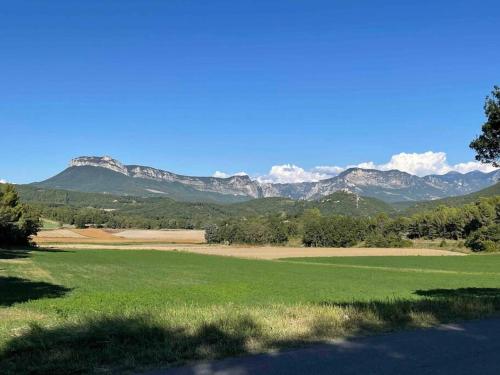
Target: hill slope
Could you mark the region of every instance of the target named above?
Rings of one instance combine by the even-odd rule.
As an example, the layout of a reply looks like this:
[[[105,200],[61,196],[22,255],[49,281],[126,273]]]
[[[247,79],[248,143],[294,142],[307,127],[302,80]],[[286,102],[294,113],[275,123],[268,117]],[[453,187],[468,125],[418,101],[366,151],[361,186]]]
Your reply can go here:
[[[303,200],[298,201],[286,198],[264,198],[228,205],[231,208],[241,213],[254,214],[285,213],[289,215],[297,215],[308,209],[318,208],[323,215],[371,216],[381,213],[390,213],[394,212],[394,208],[389,204],[377,199],[368,197],[364,197],[348,192],[338,191],[318,200],[307,201]]]
[[[88,166],[72,166],[55,176],[44,181],[32,184],[35,186],[45,188],[72,190],[83,192],[87,192],[106,193],[116,195],[124,195],[141,197],[162,196],[181,201],[214,202],[225,203],[236,202],[251,199],[250,196],[226,194],[198,190],[190,186],[174,181],[159,181],[151,179],[141,178],[134,178],[112,170],[107,168]]]
[[[16,185],[22,201],[42,207],[62,208],[67,207],[73,207],[78,209],[89,208],[111,211],[116,214],[137,216],[149,218],[161,218],[191,220],[195,222],[206,222],[219,220],[232,217],[247,217],[283,213],[293,216],[301,214],[306,209],[317,208],[325,215],[372,216],[382,212],[389,213],[394,212],[393,208],[386,203],[373,198],[359,197],[354,194],[345,192],[337,192],[318,201],[296,201],[284,198],[262,198],[239,203],[227,204],[179,202],[169,198],[159,197],[146,197],[117,196],[109,194],[80,192],[54,189],[48,189],[30,185]]]
[[[433,209],[441,205],[456,207],[456,206],[460,206],[477,201],[479,198],[483,197],[500,196],[500,182],[483,190],[482,190],[469,194],[461,196],[451,197],[429,201],[424,201],[415,203],[405,202],[399,202],[392,205],[395,209],[405,215],[410,215],[420,211]]]

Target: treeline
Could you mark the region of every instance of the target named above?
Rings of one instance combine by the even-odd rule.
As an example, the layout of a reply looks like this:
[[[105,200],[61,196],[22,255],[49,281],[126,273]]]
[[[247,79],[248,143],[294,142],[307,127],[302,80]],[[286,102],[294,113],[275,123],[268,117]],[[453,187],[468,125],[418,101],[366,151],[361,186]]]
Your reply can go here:
[[[407,227],[407,234],[408,238],[425,238],[432,239],[437,238],[452,239],[457,240],[462,239],[466,240],[465,245],[475,251],[496,251],[500,250],[500,195],[495,197],[483,198],[474,203],[456,207],[439,206],[437,209],[416,214],[412,216]]]
[[[185,218],[179,217],[172,218],[161,216],[156,216],[148,217],[137,214],[130,214],[94,208],[81,208],[69,206],[60,206],[36,204],[31,204],[32,209],[40,216],[64,224],[73,225],[78,228],[93,227],[120,228],[159,229],[189,229],[202,228],[205,221],[195,220],[189,217]]]
[[[408,217],[391,218],[382,213],[373,217],[324,216],[317,209],[307,210],[302,214],[294,217],[285,215],[226,220],[206,227],[206,238],[209,243],[284,244],[297,239],[306,247],[349,247],[359,245],[369,247],[402,247],[411,246],[411,239],[441,239],[465,240],[465,245],[475,251],[500,251],[500,196],[481,199],[477,202],[459,207],[447,207],[443,206]]]
[[[274,215],[272,216],[225,220],[217,224],[210,224],[205,227],[205,237],[208,243],[222,243],[231,244],[235,243],[258,244],[282,244],[288,242],[290,237],[297,234],[298,232],[295,222],[290,221],[283,215]]]
[[[40,226],[39,218],[35,211],[28,206],[20,203],[18,195],[13,185],[7,184],[0,184],[0,247],[5,247],[25,245],[29,245],[30,241],[30,236],[36,233]]]
[[[225,220],[217,224],[211,224],[206,227],[206,239],[208,243],[243,244],[283,244],[300,241],[304,245],[310,247],[349,247],[354,246],[364,241],[364,246],[375,247],[400,247],[409,245],[409,241],[403,239],[401,233],[403,229],[402,219],[393,220],[384,214],[380,214],[373,218],[364,218],[344,216],[323,216],[318,209],[311,209],[298,216],[290,217],[284,214],[272,216]]]

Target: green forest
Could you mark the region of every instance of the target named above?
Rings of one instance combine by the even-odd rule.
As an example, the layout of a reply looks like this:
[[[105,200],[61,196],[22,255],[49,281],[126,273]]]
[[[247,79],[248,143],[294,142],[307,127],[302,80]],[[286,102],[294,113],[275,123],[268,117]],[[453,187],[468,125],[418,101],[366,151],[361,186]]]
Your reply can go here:
[[[411,216],[390,216],[382,213],[374,216],[358,217],[336,215],[324,216],[319,209],[310,209],[294,217],[284,215],[280,217],[274,216],[233,219],[210,225],[207,229],[206,238],[209,243],[252,243],[256,244],[271,243],[286,243],[293,237],[299,237],[303,245],[315,247],[348,247],[362,244],[368,247],[404,247],[411,246],[411,239],[435,239],[464,240],[464,245],[475,251],[500,251],[500,196],[482,198],[475,202],[458,207],[440,206],[434,209],[422,211]]]

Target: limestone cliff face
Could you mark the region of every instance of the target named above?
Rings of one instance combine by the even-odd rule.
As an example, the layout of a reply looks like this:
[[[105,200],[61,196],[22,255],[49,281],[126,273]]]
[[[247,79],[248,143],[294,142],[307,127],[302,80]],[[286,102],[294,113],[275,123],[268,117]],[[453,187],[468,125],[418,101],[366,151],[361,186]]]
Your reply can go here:
[[[124,165],[119,161],[108,156],[101,157],[91,156],[83,156],[71,160],[70,167],[87,166],[101,167],[118,172],[133,178],[140,178],[158,181],[175,182],[190,186],[198,190],[203,191],[225,194],[248,196],[254,198],[260,198],[262,194],[259,184],[253,181],[247,176],[234,176],[227,178],[205,177],[195,177],[179,175],[174,173],[146,166],[132,165]]]
[[[105,168],[122,174],[135,179],[142,179],[182,184],[198,191],[253,198],[272,197],[284,197],[294,199],[317,199],[341,190],[381,199],[387,202],[392,202],[408,200],[427,200],[441,198],[449,196],[466,194],[477,191],[494,184],[500,180],[500,170],[489,173],[484,173],[476,171],[465,174],[454,172],[443,175],[432,175],[420,177],[396,170],[384,171],[370,169],[354,168],[349,169],[332,178],[314,182],[292,183],[281,184],[275,183],[260,183],[247,176],[234,176],[226,178],[185,176],[147,166],[131,165],[124,165],[120,162],[110,157],[83,156],[73,159],[70,163],[71,167],[91,166]]]
[[[70,167],[87,166],[101,167],[109,169],[123,174],[128,175],[128,172],[126,167],[118,161],[108,156],[99,157],[89,156],[81,156],[83,157],[78,157],[71,160],[69,164]]]

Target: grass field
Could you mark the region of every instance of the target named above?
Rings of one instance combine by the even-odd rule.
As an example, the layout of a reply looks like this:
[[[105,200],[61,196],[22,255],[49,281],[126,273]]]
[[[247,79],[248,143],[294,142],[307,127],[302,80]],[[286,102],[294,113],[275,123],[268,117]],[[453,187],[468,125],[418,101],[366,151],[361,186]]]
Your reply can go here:
[[[53,220],[42,218],[41,221],[43,230],[44,229],[56,229],[60,227],[61,226],[59,222]]]
[[[500,312],[500,255],[448,257],[379,257],[299,258],[279,260],[254,260],[176,252],[117,250],[82,250],[15,252],[1,250],[0,255],[0,364],[2,374],[123,372],[161,366],[169,366],[196,359],[214,358],[288,347],[344,336],[426,326],[453,320],[486,316]]]

